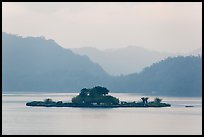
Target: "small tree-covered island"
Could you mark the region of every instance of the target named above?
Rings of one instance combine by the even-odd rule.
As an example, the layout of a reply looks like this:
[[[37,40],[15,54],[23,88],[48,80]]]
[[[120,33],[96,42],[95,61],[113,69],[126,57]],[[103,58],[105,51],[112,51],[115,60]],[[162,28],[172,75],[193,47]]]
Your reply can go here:
[[[49,98],[44,100],[45,101],[34,101],[26,103],[26,106],[35,106],[54,107],[100,107],[106,108],[123,107],[169,107],[172,105],[165,103],[161,103],[162,99],[158,98],[155,98],[154,101],[148,101],[148,97],[142,97],[140,101],[136,102],[136,101],[131,102],[121,101],[117,98],[110,95],[108,95],[109,91],[108,89],[104,87],[97,86],[90,89],[84,88],[81,91],[77,96],[72,98],[71,102],[66,102],[58,101],[56,102]]]

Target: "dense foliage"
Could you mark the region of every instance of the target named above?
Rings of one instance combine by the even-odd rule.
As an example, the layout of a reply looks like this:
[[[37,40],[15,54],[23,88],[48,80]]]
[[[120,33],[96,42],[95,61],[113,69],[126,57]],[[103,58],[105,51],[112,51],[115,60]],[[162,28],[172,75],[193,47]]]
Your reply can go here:
[[[101,104],[117,104],[119,103],[119,99],[116,98],[112,96],[106,94],[110,93],[108,89],[104,87],[96,86],[96,87],[89,89],[85,88],[84,87],[81,91],[79,95],[73,98],[72,99],[72,103],[79,104],[94,104],[92,103]]]

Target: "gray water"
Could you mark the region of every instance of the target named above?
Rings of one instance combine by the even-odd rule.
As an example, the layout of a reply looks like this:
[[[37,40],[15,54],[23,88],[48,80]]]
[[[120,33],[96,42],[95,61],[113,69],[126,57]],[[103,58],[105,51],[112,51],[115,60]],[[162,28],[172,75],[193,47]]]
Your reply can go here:
[[[56,134],[60,135],[69,134],[67,135],[76,134],[100,134],[104,135],[111,134],[111,135],[130,134],[141,135],[139,134],[153,135],[157,134],[170,135],[175,135],[180,134],[184,135],[193,134],[202,134],[202,98],[186,98],[166,97],[162,97],[163,101],[172,105],[171,107],[163,108],[59,108],[51,107],[53,108],[39,107],[29,107],[25,106],[25,102],[36,100],[43,100],[49,97],[55,100],[61,100],[64,102],[70,101],[73,96],[78,95],[75,93],[36,93],[24,94],[26,93],[18,94],[10,94],[2,93],[2,135],[15,134],[22,135],[26,134],[37,135],[52,135]],[[112,95],[120,98],[120,100],[133,101],[139,101],[141,96],[136,94],[118,93],[112,93]],[[186,108],[185,105],[193,105],[196,107]],[[153,100],[155,98],[151,96],[149,100]]]

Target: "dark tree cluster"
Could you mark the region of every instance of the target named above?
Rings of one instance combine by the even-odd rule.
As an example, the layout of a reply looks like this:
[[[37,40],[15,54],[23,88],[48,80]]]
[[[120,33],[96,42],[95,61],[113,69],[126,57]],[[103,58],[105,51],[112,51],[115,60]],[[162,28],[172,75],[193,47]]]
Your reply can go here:
[[[99,105],[100,104],[108,104],[106,105],[115,104],[119,104],[119,99],[116,98],[110,95],[108,95],[109,91],[108,89],[104,87],[96,86],[96,87],[89,89],[85,88],[84,87],[81,91],[79,95],[73,98],[72,99],[72,103],[79,104],[93,104],[95,103]]]

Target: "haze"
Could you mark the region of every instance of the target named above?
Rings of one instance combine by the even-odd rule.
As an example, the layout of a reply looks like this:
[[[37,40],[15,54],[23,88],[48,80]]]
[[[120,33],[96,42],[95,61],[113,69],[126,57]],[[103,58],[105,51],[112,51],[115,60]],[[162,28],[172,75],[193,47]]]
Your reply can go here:
[[[172,3],[164,2],[165,3],[156,2],[152,3],[148,2],[141,3],[137,2],[131,3],[132,2],[122,3],[119,2],[115,3],[104,3],[97,2],[93,3],[87,2],[86,3],[80,2],[76,3],[70,2],[65,3],[59,2],[52,3],[22,2],[14,3],[16,2],[2,2],[2,30],[5,32],[26,36],[44,36],[48,39],[53,39],[62,46],[66,48],[93,47],[100,49],[119,48],[129,46],[137,46],[152,50],[157,50],[157,51],[178,53],[179,52],[189,52],[198,48],[202,47],[202,2],[186,2],[178,3],[170,2]]]

